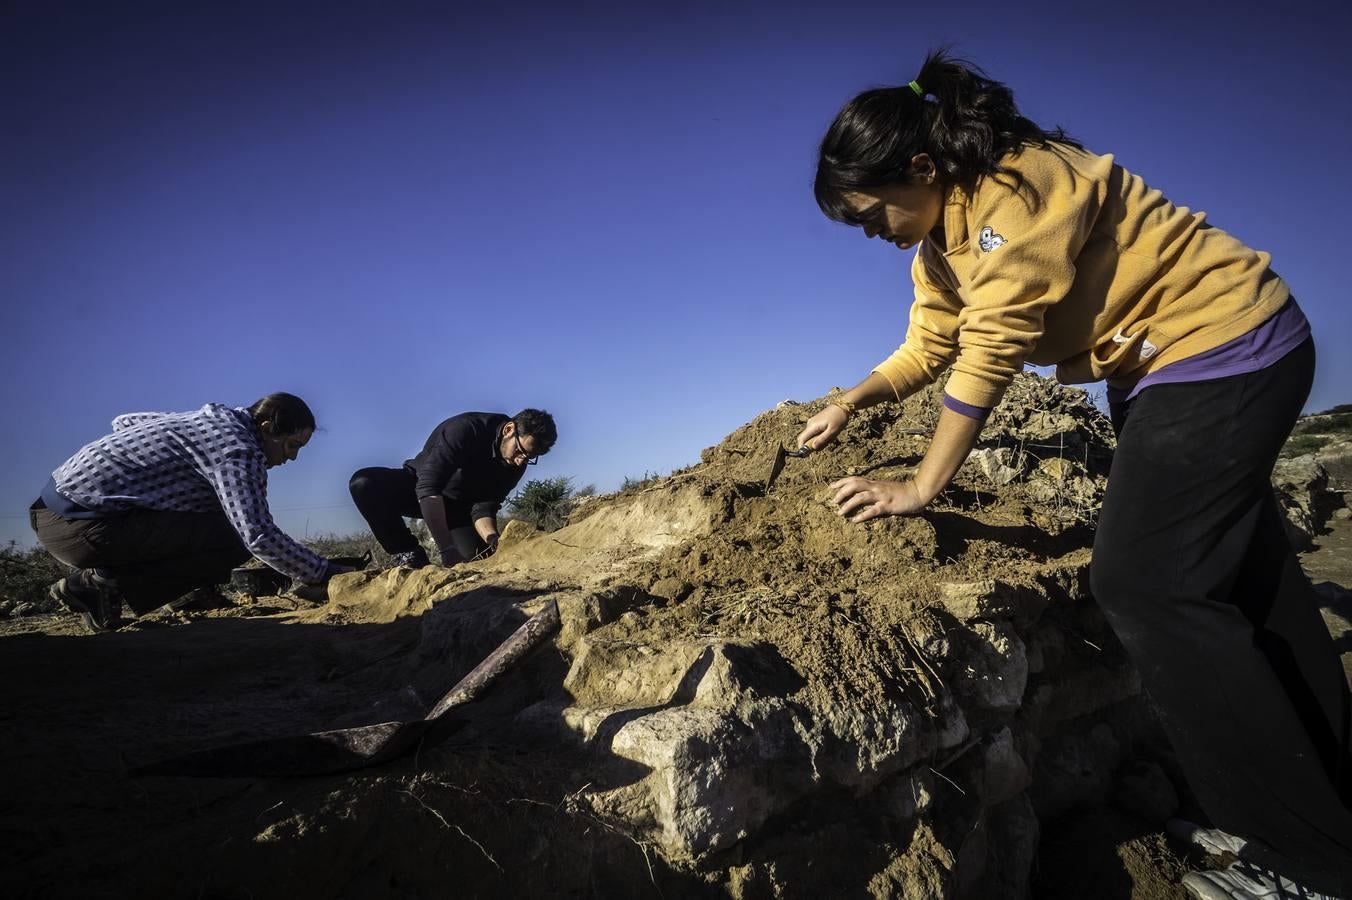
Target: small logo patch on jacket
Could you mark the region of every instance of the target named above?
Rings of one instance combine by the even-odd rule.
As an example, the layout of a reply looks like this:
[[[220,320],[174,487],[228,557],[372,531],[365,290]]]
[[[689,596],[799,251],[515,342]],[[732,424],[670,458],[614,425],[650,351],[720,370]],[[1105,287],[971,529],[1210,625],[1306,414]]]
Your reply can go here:
[[[982,251],[986,252],[990,252],[1006,243],[1006,239],[1001,235],[994,232],[993,228],[986,226],[981,231],[979,235],[979,245]]]
[[[1137,335],[1128,336],[1123,334],[1120,327],[1111,340],[1116,344],[1123,345],[1129,343],[1137,337],[1141,337],[1141,343],[1138,349],[1139,357],[1143,360],[1149,359],[1157,353],[1158,347],[1151,342],[1148,338],[1143,337],[1139,331]]]

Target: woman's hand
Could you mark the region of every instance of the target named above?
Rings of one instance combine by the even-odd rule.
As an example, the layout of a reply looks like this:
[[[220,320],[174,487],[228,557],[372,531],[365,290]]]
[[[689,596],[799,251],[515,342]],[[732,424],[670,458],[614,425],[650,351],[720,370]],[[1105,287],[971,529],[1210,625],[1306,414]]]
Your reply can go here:
[[[836,405],[829,405],[808,420],[804,428],[795,439],[798,447],[809,446],[813,450],[818,450],[830,443],[846,424],[849,417],[845,410]]]
[[[852,523],[861,523],[878,517],[890,515],[912,515],[920,511],[928,502],[921,494],[914,481],[901,482],[873,480],[855,476],[842,479],[830,485],[830,489],[834,492],[833,501],[837,506],[837,514],[848,517]]]

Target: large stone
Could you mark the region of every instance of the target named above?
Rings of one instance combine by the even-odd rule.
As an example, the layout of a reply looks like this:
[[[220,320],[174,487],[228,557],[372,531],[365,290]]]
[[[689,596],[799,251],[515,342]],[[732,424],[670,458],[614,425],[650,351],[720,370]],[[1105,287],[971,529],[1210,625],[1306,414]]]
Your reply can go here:
[[[660,649],[632,641],[617,641],[587,637],[578,642],[574,659],[563,685],[577,706],[623,708],[659,707],[673,701],[684,684],[686,695],[691,694],[708,667],[716,643],[708,641],[691,641],[668,645]]]
[[[1059,667],[1065,654],[1065,639],[1063,630],[1052,623],[1039,623],[1033,630],[1027,641],[1030,674],[1039,674],[1054,671]]]
[[[540,529],[532,523],[519,519],[510,519],[500,533],[498,550],[505,550],[513,545],[529,539],[540,533]]]
[[[1039,753],[1030,795],[1038,816],[1043,819],[1059,816],[1075,808],[1101,805],[1107,798],[1113,786],[1113,773],[1121,761],[1122,748],[1110,727],[1100,722],[1087,733],[1063,733],[1047,741]]]
[[[1293,458],[1279,459],[1273,470],[1272,479],[1279,503],[1285,516],[1287,535],[1296,549],[1302,551],[1310,549],[1314,543],[1314,538],[1322,531],[1332,511],[1342,505],[1341,497],[1329,489],[1329,474],[1313,454]]]
[[[1279,459],[1274,466],[1272,477],[1273,486],[1279,489],[1308,497],[1328,489],[1328,476],[1326,470],[1313,455],[1304,455],[1299,457]]]
[[[969,462],[975,463],[984,476],[997,486],[1004,486],[1016,480],[1024,473],[1025,459],[1014,449],[1006,446],[998,448],[980,448],[972,451],[968,458]]]
[[[811,763],[817,777],[826,782],[860,791],[869,789],[885,777],[941,750],[958,745],[970,735],[966,719],[955,705],[936,720],[903,703],[881,705],[852,703],[830,707],[800,721],[803,741],[811,756]]]
[[[592,804],[600,811],[616,811],[638,800],[643,813],[636,824],[651,823],[646,836],[656,842],[668,858],[694,860],[735,844],[808,790],[810,782],[803,778],[783,777],[785,756],[787,723],[760,722],[756,728],[736,717],[710,709],[679,707],[664,710],[629,721],[616,734],[610,748],[616,755],[650,767],[652,772],[641,781],[641,797],[635,797],[634,787],[622,788],[617,795],[596,795]]]
[[[566,594],[557,598],[560,614],[560,631],[558,643],[561,647],[570,648],[585,635],[620,618],[623,614],[648,603],[651,598],[644,592],[630,585],[618,585],[599,591]]]
[[[1328,475],[1330,489],[1340,492],[1352,491],[1352,440],[1333,440],[1317,451],[1316,457]]]
[[[1020,588],[992,578],[970,581],[942,583],[939,588],[939,602],[943,609],[960,621],[1007,619],[1015,620],[1021,627],[1030,623],[1040,615],[1047,605],[1047,598],[1042,593],[1026,588]]]
[[[658,845],[670,860],[698,860],[738,842],[822,783],[865,794],[896,774],[968,739],[969,729],[961,710],[945,692],[925,714],[901,698],[884,703],[858,701],[809,706],[793,699],[802,682],[772,646],[687,642],[658,650],[630,641],[606,641],[588,637],[578,643],[578,655],[564,685],[577,701],[559,716],[581,739],[598,743],[617,757],[645,766],[649,773],[638,782],[592,796],[593,806]],[[527,718],[538,725],[550,716],[543,708]],[[973,691],[984,696],[993,690],[976,683]]]
[[[875,900],[947,900],[954,896],[957,861],[954,852],[944,845],[929,824],[921,820],[914,829],[909,846],[882,871],[875,874],[869,882],[867,890],[869,897]]]
[[[992,806],[1002,803],[1023,792],[1031,782],[1031,772],[1017,749],[1010,729],[1006,727],[997,731],[988,738],[983,752],[981,793],[983,802]]]
[[[1069,672],[1054,672],[1048,680],[1031,690],[1021,715],[1038,734],[1046,736],[1055,733],[1066,722],[1098,711],[1141,694],[1140,672],[1123,660],[1102,662],[1086,665]]]
[[[1040,824],[1027,793],[1020,793],[1008,801],[990,810],[987,823],[989,856],[980,887],[972,896],[994,898],[1020,898],[1029,896],[1029,884],[1037,853],[1040,836]]]
[[[957,674],[955,691],[979,708],[1003,712],[1016,710],[1021,704],[1028,677],[1028,664],[1024,644],[1010,623],[980,621],[971,624],[969,640],[965,642],[969,652],[962,657]]]

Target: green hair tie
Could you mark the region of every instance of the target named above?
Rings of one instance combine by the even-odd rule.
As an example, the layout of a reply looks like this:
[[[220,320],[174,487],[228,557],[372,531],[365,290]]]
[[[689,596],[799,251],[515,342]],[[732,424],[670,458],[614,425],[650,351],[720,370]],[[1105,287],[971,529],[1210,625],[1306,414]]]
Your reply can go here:
[[[917,97],[923,99],[925,95],[925,92],[917,81],[913,80],[909,82],[910,89],[915,93]]]

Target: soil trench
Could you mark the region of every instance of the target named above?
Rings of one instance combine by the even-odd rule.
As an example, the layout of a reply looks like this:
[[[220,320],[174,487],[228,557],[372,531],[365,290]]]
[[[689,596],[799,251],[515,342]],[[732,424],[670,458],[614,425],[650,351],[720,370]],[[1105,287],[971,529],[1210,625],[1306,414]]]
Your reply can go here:
[[[512,523],[495,558],[459,567],[355,573],[336,578],[325,603],[266,597],[201,614],[159,613],[107,635],[84,636],[71,616],[41,616],[0,622],[0,679],[11,685],[0,713],[7,786],[0,798],[0,891],[7,897],[791,897],[1182,897],[1181,874],[1216,861],[1165,840],[1162,822],[1175,813],[1200,818],[1136,675],[1088,592],[1089,548],[1114,444],[1109,426],[1081,392],[1022,375],[951,488],[920,516],[853,525],[834,515],[826,485],[843,476],[904,477],[919,462],[934,423],[935,395],[859,412],[833,447],[786,463],[773,488],[765,483],[774,454],[826,400],[780,404],[703,452],[700,463],[629,491],[587,501],[564,529],[546,534]],[[556,637],[400,759],[361,772],[296,778],[136,776],[135,767],[181,754],[251,740],[416,718],[525,620],[548,603],[558,603],[563,623]],[[1352,673],[1352,602],[1352,523],[1329,517],[1302,562],[1321,587],[1325,617]]]

